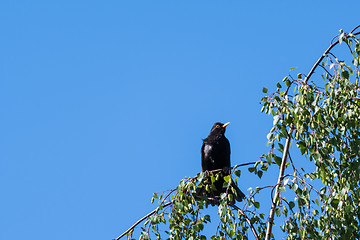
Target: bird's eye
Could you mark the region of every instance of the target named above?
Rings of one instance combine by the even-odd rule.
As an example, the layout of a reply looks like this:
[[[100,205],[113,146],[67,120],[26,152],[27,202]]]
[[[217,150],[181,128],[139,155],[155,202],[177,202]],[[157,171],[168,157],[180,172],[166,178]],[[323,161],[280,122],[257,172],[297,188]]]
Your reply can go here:
[[[216,128],[220,128],[220,125],[216,125]]]

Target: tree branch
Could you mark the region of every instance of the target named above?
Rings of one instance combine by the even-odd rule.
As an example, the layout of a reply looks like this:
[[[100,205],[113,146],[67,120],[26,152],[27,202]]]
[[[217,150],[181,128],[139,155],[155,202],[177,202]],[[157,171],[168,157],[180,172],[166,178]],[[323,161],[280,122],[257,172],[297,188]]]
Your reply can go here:
[[[234,204],[229,205],[231,206],[241,213],[241,214],[245,219],[249,225],[251,229],[251,230],[253,233],[256,240],[259,240],[259,237],[255,229],[250,220],[246,215],[243,210],[242,210]]]
[[[292,129],[291,127],[290,129],[286,141],[283,154],[282,161],[280,167],[279,175],[278,180],[276,187],[275,194],[269,216],[269,220],[268,221],[266,235],[265,240],[269,240],[271,236],[273,223],[275,211],[279,197],[280,193],[279,188],[282,184],[282,182],[284,177],[284,173],[286,165],[286,162],[288,154],[291,139]]]
[[[234,170],[235,169],[242,166],[251,165],[255,164],[257,162],[249,162],[247,163],[236,165],[233,167],[221,169],[209,170],[208,170],[203,173],[215,173],[223,171],[227,171],[229,168],[229,170],[232,169]],[[190,179],[194,179],[198,177],[195,177],[197,176],[193,177]]]
[[[303,178],[301,178],[298,176],[290,174],[288,174],[284,176],[284,178],[289,176],[295,178],[299,179],[302,182],[308,186],[317,193],[320,198],[320,199],[323,203],[324,205],[325,203],[325,202],[320,192],[310,184],[306,182]]]
[[[140,219],[127,230],[117,238],[112,240],[118,240],[127,234],[132,230],[139,224],[152,215],[156,213],[159,209],[159,207],[157,208]],[[235,169],[238,167],[255,164],[257,162],[247,162],[249,163],[240,164],[230,168],[231,169]],[[213,173],[219,172],[225,170],[223,169],[215,169],[217,170],[207,171]],[[239,210],[243,216],[244,215],[247,218],[244,212],[240,209],[234,205],[233,207]],[[161,206],[164,208],[172,204],[172,201],[169,202]],[[163,201],[168,198],[169,195],[177,189],[174,189],[169,192],[169,193],[164,199]],[[197,177],[193,177],[190,179],[194,179]],[[255,235],[257,238],[258,239],[257,235]],[[250,222],[247,223],[251,224]],[[254,231],[253,228],[252,230]],[[248,219],[247,220],[248,222]]]
[[[317,61],[313,66],[310,71],[306,77],[304,81],[306,85],[307,82],[310,78],[319,64],[320,64],[324,57],[329,53],[331,49],[339,43],[339,40],[335,41],[337,42],[332,43],[324,53]],[[356,35],[360,34],[360,31],[355,33],[352,32],[356,30],[356,29],[360,27],[360,25],[356,27],[350,32],[351,33],[345,35],[345,37],[349,37],[350,34],[352,34],[352,35],[356,36]]]
[[[112,240],[118,240],[127,234],[132,230],[139,224],[146,219],[157,212],[159,209],[159,207],[157,208],[151,212],[149,213],[139,220],[134,224],[127,230],[117,238]],[[169,202],[163,205],[161,206],[164,208],[172,204],[172,202]]]
[[[353,29],[350,33],[353,33],[356,29],[360,27],[360,25],[359,25]]]

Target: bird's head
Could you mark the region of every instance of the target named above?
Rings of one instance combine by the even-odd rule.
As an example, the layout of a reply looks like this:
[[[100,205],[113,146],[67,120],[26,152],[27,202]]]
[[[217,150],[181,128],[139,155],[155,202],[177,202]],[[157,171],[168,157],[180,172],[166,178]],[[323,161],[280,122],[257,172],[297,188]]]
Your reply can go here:
[[[216,122],[213,126],[210,133],[211,134],[217,135],[218,134],[224,134],[225,132],[226,126],[227,126],[231,123],[229,122],[228,122],[224,124],[219,122]]]

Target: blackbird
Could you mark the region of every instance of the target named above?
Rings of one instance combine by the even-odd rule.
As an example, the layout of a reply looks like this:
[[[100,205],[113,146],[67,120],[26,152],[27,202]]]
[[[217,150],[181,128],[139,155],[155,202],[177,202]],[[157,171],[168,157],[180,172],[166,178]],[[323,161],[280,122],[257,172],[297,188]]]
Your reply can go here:
[[[205,172],[215,170],[222,169],[222,174],[220,174],[220,178],[214,182],[216,190],[212,192],[215,198],[219,199],[221,193],[226,192],[227,188],[223,187],[224,181],[223,177],[230,174],[231,163],[230,162],[230,144],[228,140],[224,135],[226,127],[229,125],[229,122],[224,124],[219,122],[214,124],[208,137],[203,140],[203,144],[201,150],[201,163],[202,171]],[[234,182],[232,182],[231,187],[236,191],[234,198],[238,201],[242,201],[245,196],[243,192],[238,188]],[[204,190],[198,191],[198,195],[204,195]],[[213,205],[214,202],[210,203]],[[229,191],[231,193],[233,192]]]

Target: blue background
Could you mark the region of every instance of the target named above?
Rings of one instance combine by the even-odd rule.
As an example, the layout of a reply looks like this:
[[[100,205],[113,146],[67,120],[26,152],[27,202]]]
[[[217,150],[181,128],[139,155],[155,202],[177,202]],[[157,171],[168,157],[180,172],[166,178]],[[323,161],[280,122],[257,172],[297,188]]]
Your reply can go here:
[[[266,136],[272,126],[272,118],[259,112],[263,86],[267,86],[271,92],[293,66],[298,68],[294,71],[307,73],[341,27],[348,32],[359,23],[360,1],[245,1],[48,1],[4,1],[0,1],[0,148],[1,190],[0,239],[112,239],[118,236],[137,220],[156,207],[150,204],[152,193],[174,188],[182,178],[193,176],[200,171],[200,146],[215,121],[230,122],[226,135],[232,144],[232,165],[255,161],[266,151]],[[278,177],[276,171],[265,174],[261,182],[243,167],[239,187],[244,190],[261,185],[273,185]],[[260,200],[265,203],[271,201],[269,190]]]

